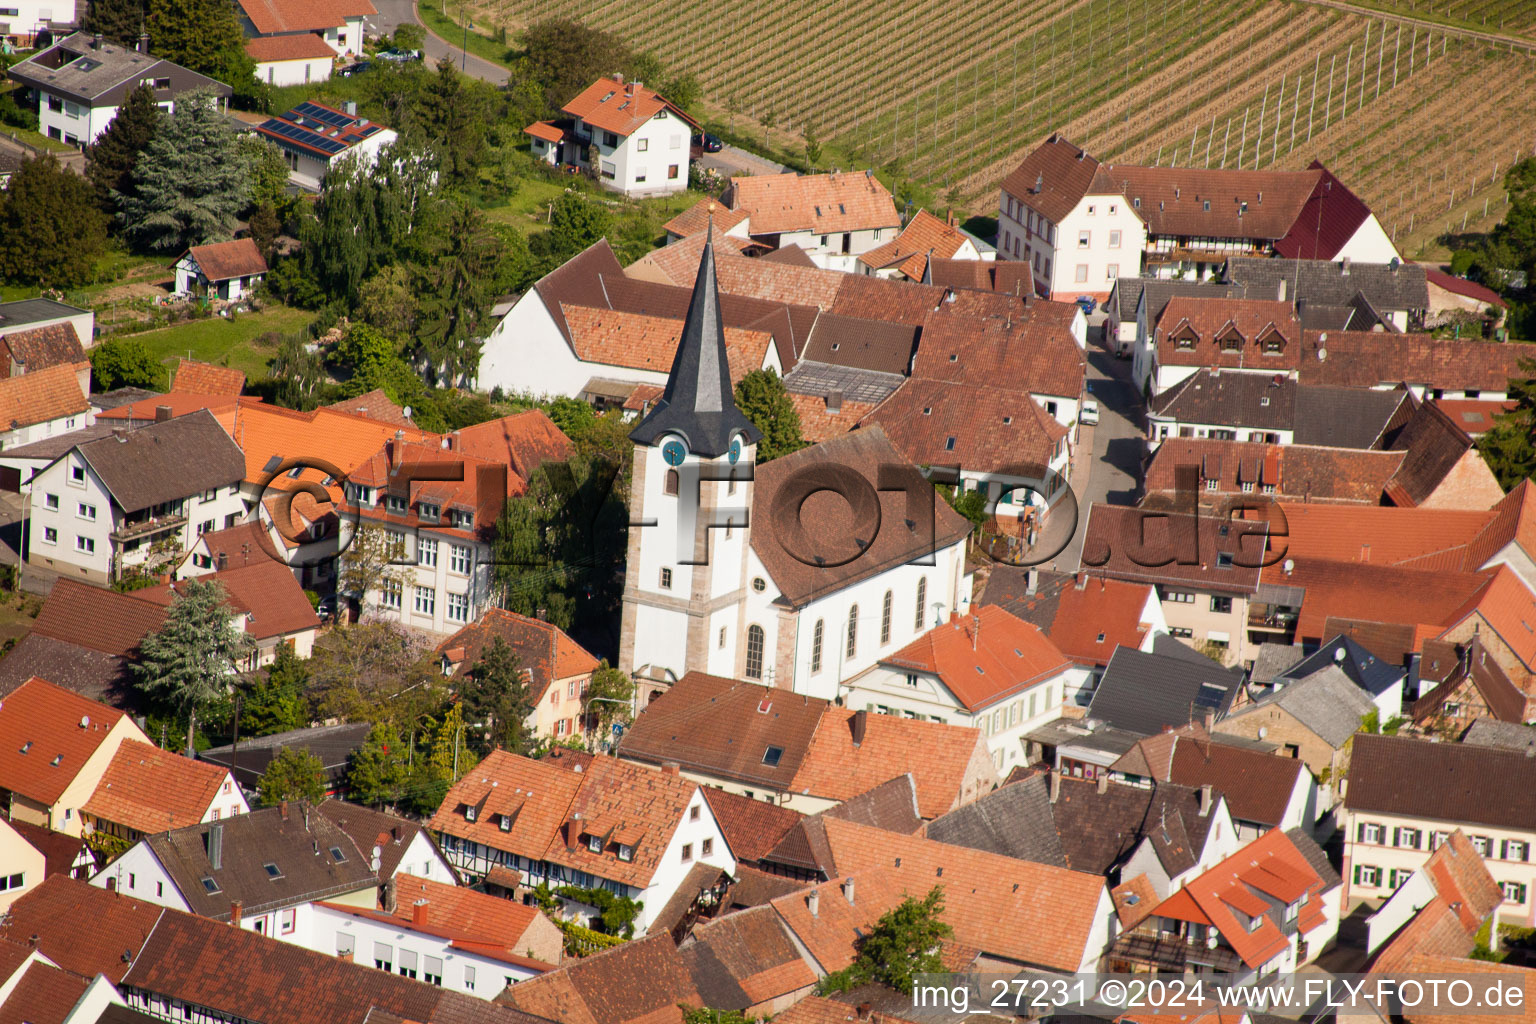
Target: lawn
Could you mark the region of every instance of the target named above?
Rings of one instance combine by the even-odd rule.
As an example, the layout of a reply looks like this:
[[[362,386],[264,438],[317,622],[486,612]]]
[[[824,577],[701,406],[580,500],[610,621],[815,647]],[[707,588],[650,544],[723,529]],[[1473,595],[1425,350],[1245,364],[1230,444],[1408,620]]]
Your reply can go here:
[[[494,222],[510,224],[523,234],[530,234],[543,229],[549,204],[561,196],[567,188],[566,183],[535,178],[520,179],[516,193],[503,203],[486,206],[483,211],[487,218]]]
[[[8,125],[0,130],[7,136],[34,148],[62,154],[75,152],[79,152],[79,148],[61,141],[52,139],[36,131]]]
[[[312,317],[312,313],[273,304],[261,312],[241,314],[232,321],[217,316],[181,323],[173,326],[130,336],[147,344],[154,359],[171,369],[181,357],[243,370],[250,379],[265,376],[272,349],[256,346],[255,339],[268,332],[291,332],[303,328]]]

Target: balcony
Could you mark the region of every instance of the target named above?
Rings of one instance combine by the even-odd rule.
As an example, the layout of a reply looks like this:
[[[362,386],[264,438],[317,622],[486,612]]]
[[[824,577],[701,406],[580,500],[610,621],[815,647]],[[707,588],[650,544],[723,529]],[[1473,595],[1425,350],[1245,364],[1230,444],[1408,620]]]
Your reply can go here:
[[[135,520],[125,520],[120,527],[109,535],[110,539],[117,544],[146,539],[154,536],[184,527],[188,521],[185,515],[178,514],[171,514]]]
[[[1298,611],[1288,607],[1250,603],[1247,624],[1251,631],[1290,635],[1294,633],[1299,615]]]

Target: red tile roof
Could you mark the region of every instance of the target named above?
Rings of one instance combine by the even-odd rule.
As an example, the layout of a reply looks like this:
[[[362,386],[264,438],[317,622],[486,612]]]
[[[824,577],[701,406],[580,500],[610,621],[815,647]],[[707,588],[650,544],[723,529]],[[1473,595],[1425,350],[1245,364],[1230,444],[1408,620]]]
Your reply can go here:
[[[1076,399],[1083,395],[1086,369],[1085,357],[1069,330],[1070,325],[1035,307],[1027,309],[1014,297],[999,297],[1013,308],[1005,315],[980,317],[949,306],[926,317],[912,371],[913,378],[965,382],[987,386],[1012,385],[1034,394]]]
[[[623,83],[611,78],[601,78],[568,102],[561,110],[565,113],[578,118],[597,128],[626,138],[664,109],[692,126],[696,124],[687,113],[654,91],[634,82]]]
[[[1321,643],[1332,637],[1329,620],[1354,620],[1419,627],[1429,626],[1428,635],[1437,635],[1456,613],[1486,585],[1486,576],[1443,569],[1423,569],[1291,556],[1292,572],[1285,573],[1282,564],[1265,569],[1265,583],[1305,588],[1306,593],[1296,625],[1296,637],[1299,642]]]
[[[253,37],[245,40],[245,48],[248,55],[257,63],[312,59],[334,59],[337,53],[317,34],[310,32],[285,35]]]
[[[45,805],[53,805],[126,713],[87,699],[35,677],[0,700],[0,786]]]
[[[1506,563],[1500,563],[1483,588],[1447,621],[1446,625],[1454,625],[1475,613],[1494,631],[1528,670],[1536,670],[1536,597],[1519,575]]]
[[[1058,134],[1053,134],[1027,156],[1017,168],[1002,180],[1002,190],[1045,216],[1048,221],[1058,223],[1072,211],[1088,191],[1099,168],[1099,162]]]
[[[0,379],[0,431],[16,429],[84,413],[91,407],[81,387],[74,364],[61,363],[18,376]]]
[[[1335,260],[1360,227],[1372,216],[1370,208],[1319,162],[1315,160],[1307,169],[1318,172],[1316,183],[1284,237],[1275,242],[1275,253],[1284,258]]]
[[[1514,543],[1530,557],[1536,558],[1536,481],[1522,480],[1504,498],[1493,506],[1491,520],[1467,546],[1464,568],[1469,569],[1481,568],[1508,546]]]
[[[96,788],[80,810],[102,821],[121,825],[141,833],[151,834],[201,822],[220,793],[221,786],[229,777],[227,770],[134,740],[127,740],[120,745]]]
[[[738,861],[754,864],[769,853],[804,816],[799,812],[773,803],[736,794],[708,785],[703,791],[723,835]]]
[[[684,326],[684,321],[613,310],[566,305],[563,310],[576,356],[586,362],[666,373],[671,367]],[[724,330],[729,367],[733,381],[738,381],[749,372],[762,368],[772,337],[768,332],[726,326]]]
[[[0,938],[25,944],[36,934],[38,951],[65,970],[84,976],[104,975],[117,985],[163,915],[170,912],[161,907],[55,874],[14,902],[0,922]]]
[[[1322,176],[1322,171],[1246,171],[1180,167],[1103,165],[1095,178],[1092,194],[1123,194],[1131,203],[1133,211],[1146,222],[1149,234],[1205,239],[1216,238],[1278,240],[1289,234]]]
[[[1233,818],[1272,827],[1281,823],[1300,774],[1307,770],[1301,761],[1278,757],[1212,739],[1202,727],[1193,725],[1171,732],[1166,732],[1141,740],[1112,766],[1113,770],[1196,788],[1209,784],[1224,793]]]
[[[1515,409],[1518,403],[1512,400],[1447,399],[1437,399],[1430,402],[1468,434],[1475,436],[1485,433],[1495,425],[1498,417]]]
[[[846,433],[855,428],[859,422],[876,408],[875,403],[843,399],[839,411],[835,413],[829,411],[825,397],[808,395],[790,392],[789,397],[800,417],[802,438],[812,443],[818,443]]]
[[[359,17],[378,13],[369,0],[237,0],[240,7],[259,34],[278,34],[341,27],[348,17]]]
[[[971,240],[953,224],[920,209],[907,223],[896,238],[858,256],[859,262],[875,270],[893,267],[910,279],[919,280],[923,278],[930,258],[952,258]]]
[[[564,462],[575,452],[574,446],[543,410],[533,409],[464,427],[450,435],[450,447],[468,456],[510,466],[513,473],[523,483],[545,462]]]
[[[41,961],[34,961],[22,974],[0,1007],[0,1020],[8,1024],[67,1024],[77,1003],[85,993],[92,980]]]
[[[669,233],[683,239],[707,230],[712,222],[717,232],[728,232],[750,216],[750,211],[743,209],[733,209],[712,198],[706,197],[668,221],[662,227]]]
[[[1196,438],[1170,438],[1160,443],[1146,469],[1145,491],[1171,496],[1197,487],[1201,501],[1217,501],[1244,493],[1243,484],[1276,487],[1275,497],[1298,499],[1312,503],[1380,504],[1386,486],[1404,462],[1405,452],[1351,449],[1309,445],[1281,445]],[[1218,485],[1213,491],[1207,488],[1213,479]],[[1190,475],[1181,484],[1180,471]]]
[[[1522,379],[1519,362],[1530,355],[1525,345],[1470,339],[1439,338],[1424,334],[1397,334],[1363,331],[1304,332],[1299,378],[1302,383],[1371,388],[1399,383],[1458,391],[1469,389],[1506,392],[1511,378]]]
[[[8,358],[0,368],[0,376],[12,376],[11,360],[19,364],[18,373],[34,372],[53,365],[66,364],[77,367],[88,361],[84,350],[72,323],[66,322],[0,335],[0,348],[6,350]]]
[[[951,621],[931,629],[894,654],[881,659],[882,664],[901,670],[916,670],[936,675],[963,706],[977,712],[1026,688],[1060,675],[1071,667],[1066,657],[1039,629],[993,604],[977,607],[971,615],[952,617]]]
[[[1148,604],[1156,598],[1153,586],[1103,578],[1085,579],[1079,588],[1071,574],[1042,574],[1034,594],[1027,593],[1029,571],[1012,567],[996,566],[980,600],[1006,608],[1014,614],[1036,623],[1060,652],[1079,665],[1106,666],[1116,647],[1125,646],[1140,650],[1152,626],[1144,617]],[[1046,619],[1029,614],[1037,608],[1049,610]]]
[[[1492,518],[1490,512],[1465,510],[1385,507],[1364,507],[1281,502],[1287,533],[1285,544],[1289,558],[1338,561],[1382,565],[1411,565],[1422,568],[1462,568],[1462,550]],[[1264,579],[1280,582],[1281,565],[1267,566]]]
[[[563,140],[566,132],[547,121],[538,121],[524,128],[524,133],[536,138],[553,143],[557,143]]]
[[[1156,324],[1158,360],[1162,365],[1241,367],[1248,370],[1271,369],[1280,372],[1295,370],[1301,357],[1301,325],[1290,302],[1282,301],[1175,296],[1169,300]],[[1269,344],[1277,339],[1282,349],[1278,352],[1269,351]],[[1194,347],[1188,347],[1185,339],[1191,339]],[[1226,347],[1235,340],[1238,348]]]
[[[913,377],[860,421],[860,426],[878,424],[907,460],[916,465],[958,467],[965,471],[1044,481],[1069,431],[1045,410],[1024,385],[1000,387]],[[1025,500],[1028,492],[1020,490],[1013,495],[1015,501]]]
[[[240,400],[234,395],[216,395],[181,393],[168,393],[154,396],[104,410],[98,416],[98,420],[117,420],[152,421],[156,419],[160,407],[170,408],[173,418],[206,409],[213,413],[228,430]]]
[[[242,392],[246,379],[244,371],[181,358],[172,383],[171,392],[201,395],[226,395],[237,396]]]
[[[196,263],[204,278],[214,282],[265,274],[268,269],[266,261],[253,238],[247,237],[239,239],[190,247],[188,253]],[[326,49],[326,55],[334,56],[334,51],[316,36],[306,34],[300,37],[290,37],[296,40],[307,38],[313,40]]]
[[[126,656],[135,652],[144,635],[160,628],[164,620],[164,607],[129,593],[120,593],[67,579],[60,579],[56,583],[33,625],[32,633],[70,643],[109,655]]]
[[[195,578],[200,583],[216,582],[225,588],[227,596],[226,606],[236,615],[246,616],[244,628],[249,635],[259,640],[286,636],[320,627],[320,620],[290,568],[283,562],[266,558],[257,558],[245,565],[239,565]],[[157,585],[134,592],[139,599],[169,607],[175,594],[185,589],[190,580],[182,580],[172,585]]]
[[[400,427],[415,429],[415,423],[404,415],[404,409],[392,401],[383,389],[375,389],[353,398],[347,399],[325,406],[328,410],[347,413],[363,418],[374,420]]]
[[[1295,904],[1305,895],[1307,899],[1300,909],[1298,927],[1303,934],[1324,922],[1323,902],[1326,884],[1284,831],[1275,827],[1223,861],[1184,884],[1183,889],[1156,908],[1157,916],[1213,924],[1249,967],[1259,968],[1285,949],[1289,942],[1264,895],[1282,904]],[[1260,924],[1251,930],[1246,923],[1251,918],[1260,918]]]
[[[1499,294],[1476,282],[1447,273],[1437,268],[1425,266],[1425,275],[1429,284],[1457,294],[1472,298],[1481,302],[1503,308],[1508,304]]]
[[[871,173],[834,172],[808,175],[788,173],[733,178],[725,197],[728,207],[750,212],[750,234],[758,236],[804,231],[821,234],[877,229],[897,229],[902,225],[891,194]]]
[[[438,645],[437,652],[457,664],[452,678],[461,679],[471,672],[486,647],[499,637],[519,656],[521,667],[531,672],[530,698],[537,704],[548,691],[548,687],[558,681],[591,674],[599,667],[599,660],[553,624],[492,607],[476,622],[464,627]]]

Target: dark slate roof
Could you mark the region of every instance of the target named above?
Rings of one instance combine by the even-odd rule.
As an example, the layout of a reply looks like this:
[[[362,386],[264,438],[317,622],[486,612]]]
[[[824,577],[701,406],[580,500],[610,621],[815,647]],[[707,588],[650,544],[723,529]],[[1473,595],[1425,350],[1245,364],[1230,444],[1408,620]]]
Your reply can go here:
[[[1342,884],[1342,878],[1324,850],[1316,843],[1304,827],[1297,827],[1286,831],[1287,836],[1306,860],[1309,866],[1316,872],[1323,882],[1323,892],[1327,892]]]
[[[1045,775],[1036,775],[1021,782],[1003,787],[928,823],[926,834],[929,839],[1033,862],[1065,867],[1069,866],[1055,823]]]
[[[242,914],[257,915],[276,909],[376,887],[379,881],[370,867],[369,858],[339,826],[313,809],[291,803],[153,835],[143,838],[195,914],[218,920],[229,919],[232,901],[242,901]],[[214,828],[223,828],[221,866],[216,870],[210,862],[210,834]],[[210,891],[203,880],[211,877],[217,890]],[[340,861],[330,852],[333,847],[341,851]],[[276,865],[275,877],[267,866]]]
[[[1426,820],[1536,831],[1536,758],[1520,751],[1363,733],[1354,739],[1345,806],[1356,811],[1387,813]]]
[[[0,332],[8,333],[32,324],[43,323],[86,314],[90,311],[45,298],[34,298],[0,303]]]
[[[1278,676],[1285,674],[1287,670],[1305,658],[1303,645],[1270,642],[1259,645],[1249,672],[1249,682],[1254,685],[1267,686]]]
[[[179,88],[207,87],[226,97],[230,95],[230,87],[161,58],[110,42],[94,44],[90,33],[76,32],[60,40],[56,45],[10,68],[10,76],[31,86],[91,102],[143,79],[175,77],[186,83]]]
[[[237,753],[231,744],[198,752],[198,758],[233,770],[237,782],[247,789],[253,788],[272,759],[285,747],[304,750],[320,758],[332,785],[336,785],[344,775],[351,753],[363,744],[371,727],[370,723],[362,722],[300,729],[241,740]]]
[[[1226,276],[1229,281],[1246,286],[1251,297],[1278,297],[1281,280],[1285,282],[1286,296],[1293,301],[1330,306],[1348,306],[1361,294],[1377,311],[1422,310],[1428,307],[1427,282],[1424,267],[1417,264],[1397,264],[1350,263],[1347,269],[1341,261],[1252,257],[1231,257],[1226,264]]]
[[[1442,410],[1437,402],[1428,402],[1419,406],[1407,424],[1391,441],[1390,448],[1407,452],[1403,462],[1385,488],[1386,494],[1396,505],[1412,506],[1424,502],[1445,479],[1461,459],[1473,446],[1473,439]]]
[[[1213,372],[1201,369],[1153,398],[1151,411],[1159,416],[1175,418],[1183,422],[1229,426],[1274,431],[1291,430],[1295,428],[1296,382],[1282,375],[1227,371]]]
[[[131,405],[152,398],[158,397],[161,393],[137,387],[122,387],[105,392],[93,393],[90,397],[91,403],[104,411],[127,405]]]
[[[373,848],[377,847],[381,856],[377,875],[381,881],[392,877],[400,866],[401,861],[416,835],[424,830],[420,824],[395,815],[335,799],[328,799],[315,806],[314,810],[327,818],[351,838],[362,854],[371,864]]]
[[[214,416],[205,409],[162,422],[150,424],[122,436],[107,437],[79,445],[78,450],[123,510],[128,513],[242,481],[245,475],[245,455]]]
[[[1524,752],[1528,755],[1536,755],[1536,728],[1516,723],[1499,721],[1487,718],[1481,718],[1474,721],[1463,735],[1461,741],[1468,745]]]
[[[916,781],[909,771],[822,812],[827,816],[904,834],[914,834],[924,824],[919,809]]]
[[[1119,295],[1117,313],[1121,321],[1135,321],[1137,306],[1142,296],[1146,297],[1148,325],[1155,324],[1170,300],[1176,297],[1201,298],[1247,298],[1248,291],[1239,285],[1202,281],[1174,281],[1146,278],[1119,278],[1115,290]]]
[[[77,430],[54,435],[22,446],[5,449],[6,459],[29,459],[50,462],[64,454],[75,446],[112,435],[116,430],[135,429],[141,424],[119,419],[103,419]],[[92,403],[97,405],[97,399],[93,396]]]
[[[1401,419],[1406,419],[1412,407],[1412,399],[1408,392],[1324,386],[1300,385],[1296,387],[1294,419],[1296,444],[1363,449],[1379,447],[1382,436]]]
[[[1282,709],[1336,750],[1341,748],[1360,727],[1361,719],[1374,708],[1369,695],[1336,666],[1330,665],[1299,680],[1283,684],[1273,693],[1235,713],[1239,716],[1273,707]]]
[[[763,435],[735,405],[727,360],[712,238],[706,240],[683,330],[665,390],[650,413],[629,435],[637,443],[651,445],[670,432],[683,436],[691,453],[714,459],[728,452],[732,439],[740,435],[744,443],[755,443]]]
[[[135,707],[138,694],[132,680],[129,660],[121,656],[102,652],[36,633],[28,633],[0,661],[0,696],[7,694],[35,675],[96,701],[125,710]]]
[[[1309,656],[1276,673],[1277,676],[1289,679],[1302,679],[1329,666],[1336,666],[1359,687],[1375,697],[1385,693],[1405,677],[1406,671],[1403,667],[1382,659],[1353,639],[1341,634],[1330,640]]]
[[[1185,659],[1119,647],[1112,656],[1090,704],[1088,716],[1118,728],[1150,736],[1168,727],[1181,727],[1211,712],[1221,718],[1228,710],[1241,682],[1241,670],[1225,668],[1207,658],[1203,667]]]

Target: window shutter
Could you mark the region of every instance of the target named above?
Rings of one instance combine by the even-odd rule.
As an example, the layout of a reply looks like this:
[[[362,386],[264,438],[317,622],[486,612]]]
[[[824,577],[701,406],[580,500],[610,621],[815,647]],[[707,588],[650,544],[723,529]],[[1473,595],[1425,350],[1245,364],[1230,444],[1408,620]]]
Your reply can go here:
[[[1357,824],[1357,842],[1366,843],[1366,825],[1362,823]],[[1356,880],[1358,883],[1358,866],[1357,869],[1357,876]]]
[[[1356,863],[1353,870],[1353,882],[1357,885],[1362,884],[1362,866]]]

